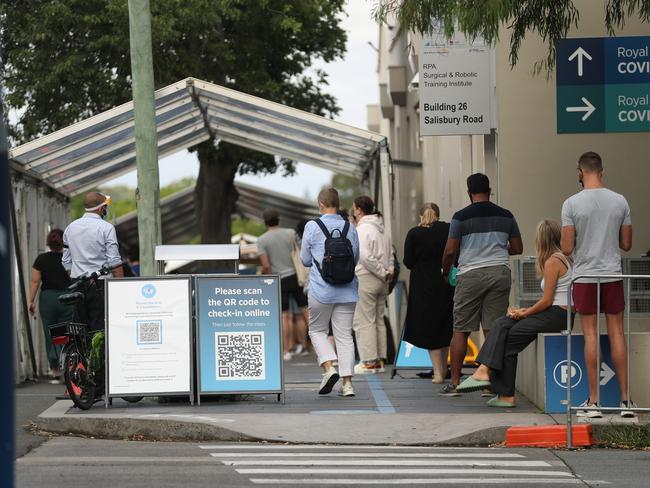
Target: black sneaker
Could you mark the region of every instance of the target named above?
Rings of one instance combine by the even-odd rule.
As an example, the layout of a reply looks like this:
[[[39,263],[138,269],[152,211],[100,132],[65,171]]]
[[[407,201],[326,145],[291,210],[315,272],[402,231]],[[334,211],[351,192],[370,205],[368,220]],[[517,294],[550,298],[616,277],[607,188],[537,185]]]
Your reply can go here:
[[[439,391],[439,395],[443,396],[454,397],[462,395],[456,390],[458,385],[454,385],[450,383],[448,383],[443,386]]]

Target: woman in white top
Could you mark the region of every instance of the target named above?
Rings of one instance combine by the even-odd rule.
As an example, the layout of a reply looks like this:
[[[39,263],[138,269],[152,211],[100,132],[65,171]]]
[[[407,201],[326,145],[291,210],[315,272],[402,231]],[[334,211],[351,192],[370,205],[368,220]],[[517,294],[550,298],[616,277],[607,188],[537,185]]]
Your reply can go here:
[[[370,196],[359,196],[353,202],[353,214],[359,239],[360,252],[359,261],[355,269],[359,282],[359,300],[356,305],[353,324],[360,361],[354,368],[355,374],[383,372],[385,360],[387,356],[387,333],[384,321],[384,312],[388,289],[388,284],[392,278],[394,266],[390,236],[385,233],[383,219]]]
[[[515,380],[518,354],[534,341],[538,333],[556,333],[566,329],[567,311],[567,292],[571,277],[571,260],[562,254],[560,247],[561,229],[559,222],[552,220],[543,220],[538,224],[536,232],[537,274],[542,277],[543,297],[530,307],[516,309],[510,308],[507,315],[495,321],[477,358],[480,366],[472,376],[461,383],[457,388],[457,392],[469,392],[489,388],[498,395],[488,401],[488,405],[493,407],[510,408],[515,407]]]

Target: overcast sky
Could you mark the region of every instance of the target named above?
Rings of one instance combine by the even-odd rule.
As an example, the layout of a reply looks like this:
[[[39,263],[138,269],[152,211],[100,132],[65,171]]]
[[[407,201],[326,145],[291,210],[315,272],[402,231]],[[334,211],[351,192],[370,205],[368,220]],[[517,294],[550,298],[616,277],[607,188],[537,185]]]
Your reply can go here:
[[[377,45],[378,29],[371,17],[373,1],[365,0],[349,0],[346,9],[348,16],[343,18],[342,25],[348,34],[347,51],[344,59],[328,64],[321,62],[316,63],[315,67],[323,69],[329,74],[329,86],[326,91],[335,96],[341,109],[337,120],[366,129],[366,105],[378,103],[377,69],[377,53],[368,43]],[[329,183],[331,179],[330,171],[299,163],[296,177],[284,178],[279,174],[261,177],[250,175],[239,176],[237,180],[263,186],[301,197],[315,197],[322,186]],[[160,160],[160,184],[163,186],[182,177],[198,175],[198,162],[195,155],[182,151]],[[125,184],[136,187],[136,175],[135,171],[105,184]]]

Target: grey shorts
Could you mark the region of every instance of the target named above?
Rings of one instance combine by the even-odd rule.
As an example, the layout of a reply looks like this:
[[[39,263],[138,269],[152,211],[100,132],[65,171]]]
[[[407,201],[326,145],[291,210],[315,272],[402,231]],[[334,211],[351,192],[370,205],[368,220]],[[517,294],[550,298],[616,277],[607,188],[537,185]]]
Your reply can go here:
[[[508,307],[511,284],[511,273],[509,268],[505,266],[492,266],[468,271],[457,276],[457,282],[454,295],[454,332],[469,332],[478,331],[481,325],[487,332],[495,320],[505,315]]]

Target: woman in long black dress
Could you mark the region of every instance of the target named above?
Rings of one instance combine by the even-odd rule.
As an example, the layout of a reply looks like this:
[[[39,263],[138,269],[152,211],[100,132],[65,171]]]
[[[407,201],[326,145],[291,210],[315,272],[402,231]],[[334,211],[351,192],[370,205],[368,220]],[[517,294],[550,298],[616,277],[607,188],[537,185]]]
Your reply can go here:
[[[420,224],[408,232],[404,246],[403,262],[411,271],[409,283],[408,305],[405,323],[404,341],[429,351],[433,367],[433,383],[443,383],[447,367],[447,357],[453,329],[453,290],[443,279],[441,273],[443,252],[445,247],[449,230],[449,223],[439,221],[439,207],[433,203],[425,203],[420,212]]]

